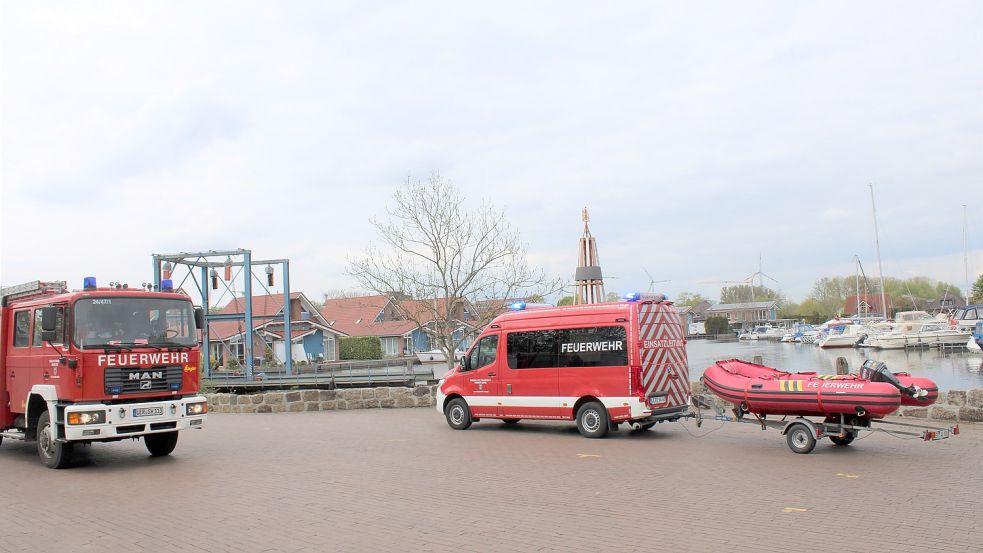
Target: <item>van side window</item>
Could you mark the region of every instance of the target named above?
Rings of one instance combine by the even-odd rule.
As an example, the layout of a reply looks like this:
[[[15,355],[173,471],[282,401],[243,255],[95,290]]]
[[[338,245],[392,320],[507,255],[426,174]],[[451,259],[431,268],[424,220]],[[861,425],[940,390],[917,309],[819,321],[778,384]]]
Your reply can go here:
[[[509,368],[518,369],[552,368],[556,366],[556,355],[557,331],[553,330],[521,332],[510,333],[507,338],[507,355]]]
[[[625,366],[628,364],[626,331],[624,327],[598,327],[562,330],[558,332],[558,367],[567,367]]]
[[[14,316],[14,328],[13,347],[27,347],[30,342],[30,311],[22,311],[16,312]]]
[[[42,308],[37,308],[34,312],[33,347],[40,347],[42,344],[41,336],[42,330]],[[64,332],[64,307],[57,307],[56,328],[55,332],[57,337],[51,344],[62,344]]]
[[[498,335],[493,335],[482,338],[477,345],[472,349],[471,354],[470,365],[472,369],[480,368],[491,364],[496,360],[498,343]]]

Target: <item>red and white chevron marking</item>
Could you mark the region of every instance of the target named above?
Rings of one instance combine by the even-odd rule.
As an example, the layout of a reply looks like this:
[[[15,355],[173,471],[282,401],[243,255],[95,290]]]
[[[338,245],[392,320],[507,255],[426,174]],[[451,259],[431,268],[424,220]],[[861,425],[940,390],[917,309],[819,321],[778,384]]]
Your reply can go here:
[[[674,307],[660,304],[645,304],[640,306],[639,323],[639,341],[643,383],[647,396],[659,391],[666,391],[671,406],[684,404],[688,401],[689,391],[688,365],[685,344],[685,338],[678,313]]]

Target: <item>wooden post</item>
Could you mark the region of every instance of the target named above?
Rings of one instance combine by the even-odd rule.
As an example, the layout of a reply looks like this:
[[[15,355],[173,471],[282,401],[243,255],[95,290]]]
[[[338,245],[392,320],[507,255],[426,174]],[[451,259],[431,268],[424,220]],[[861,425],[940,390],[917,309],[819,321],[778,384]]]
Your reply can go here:
[[[849,366],[848,362],[845,357],[837,357],[835,363],[835,370],[837,375],[849,375]]]

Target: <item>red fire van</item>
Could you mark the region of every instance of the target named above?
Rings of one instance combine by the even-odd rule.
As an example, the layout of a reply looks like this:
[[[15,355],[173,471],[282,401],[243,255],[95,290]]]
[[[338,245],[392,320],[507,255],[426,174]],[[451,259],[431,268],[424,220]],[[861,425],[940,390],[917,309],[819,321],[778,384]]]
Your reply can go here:
[[[624,422],[636,430],[649,429],[658,422],[671,421],[687,416],[690,390],[684,334],[677,311],[662,295],[631,294],[623,302],[561,307],[530,308],[518,303],[485,328],[461,362],[440,381],[436,405],[452,428],[462,430],[483,418],[495,418],[512,425],[523,419],[556,420],[576,420],[580,433],[589,438],[601,438]]]

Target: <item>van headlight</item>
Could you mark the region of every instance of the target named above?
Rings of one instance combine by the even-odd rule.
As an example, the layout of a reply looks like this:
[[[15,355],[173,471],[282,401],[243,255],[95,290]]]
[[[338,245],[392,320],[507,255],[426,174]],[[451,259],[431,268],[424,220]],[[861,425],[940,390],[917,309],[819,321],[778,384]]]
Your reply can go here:
[[[196,403],[190,403],[186,405],[186,415],[190,416],[193,415],[199,415],[206,414],[208,410],[207,406],[207,402],[198,402]]]
[[[70,412],[67,416],[67,423],[70,425],[78,425],[101,424],[105,423],[105,411],[85,411],[83,412]]]

